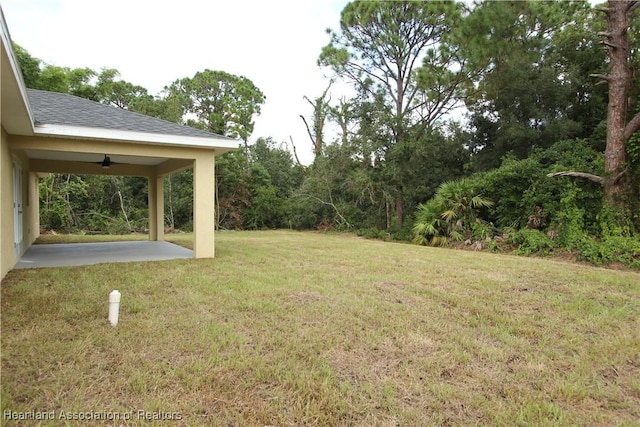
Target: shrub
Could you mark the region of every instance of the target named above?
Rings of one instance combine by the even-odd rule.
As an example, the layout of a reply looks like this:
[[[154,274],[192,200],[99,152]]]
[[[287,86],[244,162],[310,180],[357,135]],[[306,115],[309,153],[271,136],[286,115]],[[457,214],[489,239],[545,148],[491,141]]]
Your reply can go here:
[[[542,255],[547,255],[556,245],[554,241],[546,234],[540,230],[530,229],[521,229],[510,235],[509,240],[512,243],[517,246],[516,253],[523,255],[531,255],[535,254]]]
[[[601,265],[613,262],[619,262],[626,266],[633,268],[640,268],[640,240],[634,237],[616,236],[610,236],[600,241],[590,236],[583,236],[576,244],[579,259],[586,260],[596,265]]]
[[[484,240],[492,238],[495,234],[495,229],[492,224],[487,223],[482,221],[475,221],[471,226],[471,233],[472,231],[471,237],[475,240]]]
[[[377,228],[371,227],[373,228],[367,228],[356,230],[356,235],[370,239],[381,239],[383,240],[387,238],[387,234],[388,234],[385,230],[381,230]]]
[[[597,216],[598,223],[600,227],[601,235],[606,238],[610,236],[632,236],[634,233],[634,229],[631,212],[626,209],[621,209],[605,203]]]
[[[563,177],[547,177],[548,173],[566,170],[578,170],[599,175],[603,174],[603,155],[591,147],[587,141],[579,139],[559,141],[545,150],[536,150],[528,158],[519,160],[506,156],[499,168],[470,177],[477,189],[482,189],[483,193],[495,201],[495,205],[487,209],[486,219],[501,228],[508,227],[522,228],[527,226],[533,214],[539,222],[536,228],[543,229],[558,222],[558,216],[563,208],[560,200],[577,187],[580,191],[573,195],[576,205],[584,209],[583,216],[585,227],[593,231],[597,228],[596,215],[601,207],[602,193],[599,185],[590,181]]]
[[[577,203],[578,195],[581,191],[577,186],[574,185],[566,191],[564,196],[560,199],[560,209],[556,217],[556,221],[553,227],[558,230],[558,244],[569,249],[574,249],[578,241],[586,234],[584,228],[584,209],[580,208]]]
[[[407,217],[403,226],[401,227],[396,226],[392,226],[389,231],[389,236],[391,240],[398,241],[404,241],[408,242],[412,241],[413,235],[413,230],[412,226],[413,222],[411,217]]]
[[[446,245],[451,239],[459,241],[471,235],[473,225],[481,222],[478,216],[481,209],[492,206],[492,201],[477,193],[474,183],[468,179],[461,180],[446,182],[440,186],[435,196],[426,203],[419,206],[416,215],[416,220],[413,227],[414,241],[420,244],[428,244],[434,246]]]

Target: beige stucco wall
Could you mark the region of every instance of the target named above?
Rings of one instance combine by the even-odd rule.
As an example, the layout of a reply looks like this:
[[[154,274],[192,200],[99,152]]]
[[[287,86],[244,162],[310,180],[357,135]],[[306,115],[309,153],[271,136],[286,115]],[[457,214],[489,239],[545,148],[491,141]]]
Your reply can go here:
[[[16,261],[13,242],[14,240],[13,215],[13,182],[12,157],[9,150],[8,135],[2,127],[0,138],[0,278],[5,276],[6,273],[12,268]]]
[[[1,190],[0,203],[0,278],[4,276],[15,264],[20,257],[39,235],[39,215],[38,178],[36,174],[29,172],[29,159],[21,152],[11,150],[11,136],[2,128],[0,155],[0,186]],[[23,235],[23,242],[21,254],[16,254],[14,240],[13,169],[14,161],[18,161],[22,169],[22,192],[21,196],[23,209],[22,225]]]

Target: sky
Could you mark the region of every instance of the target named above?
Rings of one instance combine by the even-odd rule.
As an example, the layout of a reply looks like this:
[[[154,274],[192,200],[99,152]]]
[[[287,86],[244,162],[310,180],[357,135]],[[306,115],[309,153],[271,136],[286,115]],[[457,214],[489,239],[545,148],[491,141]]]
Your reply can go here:
[[[218,70],[249,78],[266,96],[261,115],[255,118],[255,126],[250,143],[261,137],[271,137],[277,142],[288,143],[292,137],[301,161],[307,164],[313,160],[312,145],[299,114],[311,119],[312,107],[303,97],[315,98],[320,96],[329,83],[330,71],[317,66],[316,62],[321,50],[330,40],[326,28],[338,29],[341,9],[349,2],[345,0],[186,0],[168,2],[153,0],[111,0],[107,2],[80,0],[0,0],[1,5],[12,40],[46,64],[72,68],[116,68],[121,79],[146,88],[153,95],[158,95],[163,88],[179,78],[190,77],[204,69]]]

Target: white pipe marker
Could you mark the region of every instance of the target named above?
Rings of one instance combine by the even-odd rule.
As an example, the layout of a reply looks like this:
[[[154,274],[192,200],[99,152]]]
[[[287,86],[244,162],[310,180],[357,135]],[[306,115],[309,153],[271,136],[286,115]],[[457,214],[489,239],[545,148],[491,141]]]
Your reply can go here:
[[[113,290],[109,295],[109,308],[108,319],[111,325],[114,327],[117,325],[119,316],[119,310],[121,295],[118,290]]]

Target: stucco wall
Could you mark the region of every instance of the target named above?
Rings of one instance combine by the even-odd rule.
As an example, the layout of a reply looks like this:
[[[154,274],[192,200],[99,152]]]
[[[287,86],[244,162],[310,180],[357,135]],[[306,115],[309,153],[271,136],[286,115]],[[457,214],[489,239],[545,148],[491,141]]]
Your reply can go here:
[[[4,277],[9,270],[11,270],[21,256],[39,235],[39,208],[38,179],[37,175],[29,171],[29,160],[24,154],[10,150],[10,136],[2,128],[0,148],[0,249],[0,278]],[[22,250],[20,254],[16,254],[14,242],[14,236],[13,175],[13,163],[15,159],[20,163],[22,170],[22,196],[23,216],[22,220],[23,238]]]
[[[2,127],[0,137],[0,277],[4,277],[9,270],[15,265],[16,261],[14,250],[13,205],[13,183],[12,157],[9,150],[8,135]]]

